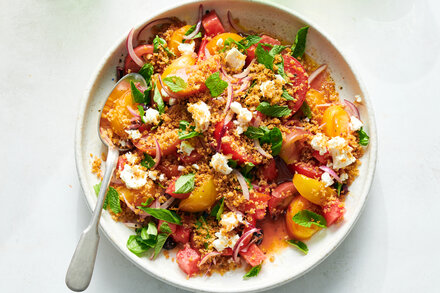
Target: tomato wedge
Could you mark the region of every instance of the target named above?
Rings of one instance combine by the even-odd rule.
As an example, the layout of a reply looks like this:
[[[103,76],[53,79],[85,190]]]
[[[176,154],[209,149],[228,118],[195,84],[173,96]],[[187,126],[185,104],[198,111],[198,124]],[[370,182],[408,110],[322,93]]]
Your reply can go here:
[[[189,277],[199,271],[198,263],[199,263],[201,258],[200,257],[199,253],[195,250],[189,247],[189,245],[182,249],[176,254],[177,262],[181,270],[186,273]]]
[[[284,69],[286,73],[289,77],[293,88],[294,93],[295,101],[289,101],[288,106],[292,110],[292,114],[296,113],[301,107],[305,99],[308,88],[308,76],[305,70],[299,61],[290,55],[287,54],[283,55],[284,63]]]
[[[143,60],[142,56],[150,54],[152,54],[154,50],[154,46],[152,45],[141,45],[133,49],[135,53],[135,54]],[[140,68],[133,60],[130,56],[131,55],[127,55],[125,60],[125,64],[124,68],[125,74],[132,72],[138,72]]]
[[[256,244],[252,244],[245,253],[241,251],[239,254],[244,258],[247,263],[253,267],[258,265],[262,263],[266,258],[265,254],[262,252]]]
[[[212,10],[212,11],[203,17],[202,24],[204,28],[207,35],[210,36],[214,36],[220,33],[226,32],[218,16],[215,11],[216,10]]]
[[[270,181],[274,181],[277,177],[278,175],[278,171],[276,166],[275,159],[271,159],[268,164],[265,165],[261,167],[261,177],[265,179],[270,182]]]
[[[324,172],[320,169],[317,167],[307,163],[301,162],[293,165],[293,170],[300,174],[301,174],[310,178],[320,180],[321,177]],[[290,166],[287,167],[291,168]]]
[[[197,162],[203,158],[204,157],[195,150],[193,150],[190,155],[182,154],[179,155],[179,159],[186,165],[188,165],[193,164]]]
[[[272,192],[270,200],[268,201],[269,213],[272,215],[279,213],[287,208],[292,200],[297,191],[295,187],[292,182],[286,182],[277,186]]]
[[[255,52],[256,48],[259,43],[264,43],[274,45],[281,45],[280,41],[278,41],[278,40],[266,35],[262,35],[261,38],[261,39],[258,43],[251,46],[247,49],[247,54],[246,63],[250,63],[255,57]],[[263,46],[266,50],[270,50],[270,48],[268,47]]]
[[[174,240],[179,243],[185,244],[189,242],[190,237],[191,229],[188,228],[183,226],[177,226],[175,232],[171,235]]]
[[[327,222],[327,226],[329,226],[335,223],[341,219],[342,219],[345,213],[345,209],[339,200],[335,200],[328,204],[323,207],[323,215]]]
[[[244,207],[245,211],[254,210],[255,210],[255,214],[253,214],[253,217],[257,220],[263,220],[266,215],[266,210],[268,205],[268,201],[271,199],[270,195],[261,192],[251,191],[250,194],[250,198],[248,202],[246,203]]]

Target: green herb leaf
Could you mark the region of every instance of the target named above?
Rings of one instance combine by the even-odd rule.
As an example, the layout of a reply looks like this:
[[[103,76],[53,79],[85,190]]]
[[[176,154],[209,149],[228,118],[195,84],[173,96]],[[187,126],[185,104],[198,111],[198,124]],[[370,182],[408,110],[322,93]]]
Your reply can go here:
[[[240,52],[245,52],[247,48],[242,44],[239,42],[238,42],[231,38],[227,38],[224,42],[224,46],[222,50],[220,51],[224,52],[227,48],[230,48],[232,44],[235,44]]]
[[[307,210],[303,210],[294,215],[293,220],[296,224],[309,228],[312,224],[313,225],[323,228],[327,227],[327,223],[324,217],[311,211]]]
[[[307,34],[309,27],[310,26],[306,26],[299,29],[296,35],[294,44],[293,44],[291,49],[292,51],[291,55],[297,59],[302,57],[305,51]]]
[[[159,49],[159,45],[160,46],[166,51],[168,55],[176,56],[175,54],[168,49],[166,45],[167,45],[166,41],[162,38],[160,38],[157,34],[153,41],[154,51],[155,53]]]
[[[149,155],[146,153],[144,153],[144,157],[141,162],[140,164],[144,167],[148,169],[152,168],[155,164],[155,162],[153,158]]]
[[[94,188],[93,186],[96,196],[100,195],[99,194],[99,193],[101,185],[102,182],[97,183],[99,184],[94,185]],[[107,195],[104,200],[103,207],[103,209],[107,209],[108,201]]]
[[[187,36],[191,34],[196,29],[196,25],[192,25],[185,34],[185,36]],[[202,37],[202,35],[200,31],[199,33],[198,33],[193,37],[190,39],[194,39]],[[183,41],[186,41],[184,38]]]
[[[236,160],[228,159],[228,166],[234,169],[236,168],[238,164]]]
[[[287,90],[283,88],[283,90],[282,97],[287,100],[289,101],[293,101],[295,99],[291,96],[290,96]]]
[[[266,66],[267,69],[273,70],[273,64],[275,55],[280,54],[286,47],[287,46],[276,45],[258,43],[256,50],[257,61],[262,64]],[[263,47],[269,47],[267,46],[271,47],[270,51],[268,51]]]
[[[160,114],[163,114],[165,110],[165,105],[163,101],[162,96],[159,91],[158,87],[155,84],[154,90],[154,94],[153,99],[157,106],[157,109]]]
[[[147,83],[148,84],[150,83],[151,79],[151,77],[154,73],[154,66],[149,63],[145,63],[138,72],[141,76],[142,75]]]
[[[220,78],[220,74],[219,72],[215,72],[206,79],[205,84],[210,91],[211,95],[214,97],[216,97],[223,93],[226,88],[228,87],[228,83]]]
[[[269,52],[270,55],[274,57],[277,55],[282,53],[282,51],[283,51],[288,47],[286,46],[278,45],[274,45],[270,51]]]
[[[281,58],[281,62],[277,64],[277,66],[278,70],[277,68],[278,73],[282,76],[284,80],[287,80],[287,76],[285,72],[284,65],[284,58]]]
[[[107,209],[108,205],[109,206],[113,213],[116,214],[120,213],[122,210],[120,206],[119,194],[118,193],[114,188],[110,186],[108,190],[104,201],[103,208],[103,209]],[[101,183],[99,183],[94,186],[94,190],[97,196],[98,196],[101,187]]]
[[[291,111],[288,106],[285,106],[271,105],[267,102],[261,102],[257,108],[255,110],[259,111],[264,114],[271,117],[280,117],[287,116],[291,114]]]
[[[339,182],[337,182],[337,193],[339,198],[341,194],[341,191],[343,184]]]
[[[365,131],[364,132],[363,127],[361,127],[361,129],[357,131],[357,132],[359,136],[359,144],[363,146],[367,146],[369,143],[369,137]]]
[[[194,137],[201,135],[203,134],[195,131],[194,132],[195,127],[194,126],[190,126],[190,124],[188,121],[182,120],[179,123],[179,128],[178,135],[180,140],[188,139]]]
[[[173,211],[167,210],[168,209],[152,208],[140,206],[137,206],[137,208],[142,210],[149,214],[153,217],[159,220],[162,220],[171,223],[179,225],[181,225],[181,220],[179,216]]]
[[[145,118],[145,113],[144,108],[140,105],[137,106],[139,112],[142,123],[146,123]]]
[[[281,149],[283,139],[282,138],[282,134],[279,128],[275,127],[271,130],[264,126],[256,128],[256,127],[249,126],[246,132],[244,132],[245,135],[252,139],[259,139],[262,144],[264,143],[271,144],[272,155],[274,156],[278,155]]]
[[[210,215],[214,217],[219,221],[221,220],[221,215],[223,214],[224,208],[224,198],[221,198],[220,202],[217,203],[212,210],[210,214]]]
[[[243,133],[251,139],[258,139],[264,136],[266,132],[260,127],[248,126],[247,130]]]
[[[291,239],[293,240],[286,240],[287,243],[295,247],[305,254],[309,253],[308,252],[308,248],[306,244],[298,240]]]
[[[174,92],[178,92],[183,90],[187,88],[187,84],[186,83],[181,77],[175,76],[169,76],[165,78],[164,77],[163,82]]]
[[[145,96],[136,86],[133,81],[130,81],[131,91],[132,97],[134,102],[137,103],[145,103]]]
[[[143,239],[147,239],[151,237],[152,236],[157,236],[158,231],[157,230],[156,226],[154,222],[149,222],[147,228],[144,227],[141,232],[141,236]],[[149,235],[145,237],[145,235]],[[143,233],[144,231],[144,235]]]
[[[145,207],[149,206],[153,201],[153,198],[151,197],[150,197],[144,202],[140,204]]]
[[[162,222],[162,224],[160,226],[160,232],[170,234],[172,233],[172,231],[167,222]]]
[[[312,114],[311,109],[307,102],[305,101],[304,101],[301,107],[301,109],[303,113],[307,118],[312,119]]]
[[[253,45],[258,43],[262,38],[256,35],[249,35],[244,39],[242,39],[239,43],[241,44],[247,49]]]
[[[249,178],[251,176],[250,173],[255,166],[253,163],[248,162],[240,169],[241,173],[245,178]]]
[[[190,192],[194,189],[194,177],[195,175],[191,173],[188,174],[184,175],[183,175],[178,178],[175,183],[175,189],[174,193],[178,194],[182,194]]]
[[[154,248],[154,252],[153,259],[155,259],[159,254],[163,247],[163,246],[165,243],[170,234],[166,233],[160,233],[157,237],[157,241],[155,246]]]
[[[150,247],[143,243],[142,238],[136,235],[130,235],[127,241],[126,247],[133,253],[137,255],[137,256],[141,256],[144,253],[148,251],[151,247]]]
[[[259,273],[261,269],[262,265],[260,263],[259,265],[252,267],[243,277],[244,280],[246,280],[252,277],[256,277]]]

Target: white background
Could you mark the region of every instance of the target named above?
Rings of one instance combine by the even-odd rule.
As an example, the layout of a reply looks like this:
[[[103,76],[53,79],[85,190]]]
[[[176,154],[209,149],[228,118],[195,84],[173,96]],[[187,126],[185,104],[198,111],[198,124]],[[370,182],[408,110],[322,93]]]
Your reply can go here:
[[[330,35],[358,69],[371,96],[376,114],[379,143],[378,161],[375,179],[363,215],[349,236],[335,252],[313,271],[272,292],[439,292],[440,256],[440,229],[438,225],[440,200],[440,131],[438,125],[440,106],[440,2],[435,0],[375,0],[371,1],[333,0],[283,0],[278,2],[296,10],[318,24]],[[146,19],[157,10],[183,1],[133,0],[129,1],[79,0],[64,0],[14,1],[0,0],[0,52],[2,59],[0,74],[0,127],[1,131],[0,204],[0,292],[68,292],[64,282],[65,273],[80,233],[90,220],[90,213],[83,198],[75,168],[73,142],[79,103],[91,75],[107,50],[134,25]],[[126,260],[104,236],[101,241],[94,274],[88,292],[183,292],[151,278]]]

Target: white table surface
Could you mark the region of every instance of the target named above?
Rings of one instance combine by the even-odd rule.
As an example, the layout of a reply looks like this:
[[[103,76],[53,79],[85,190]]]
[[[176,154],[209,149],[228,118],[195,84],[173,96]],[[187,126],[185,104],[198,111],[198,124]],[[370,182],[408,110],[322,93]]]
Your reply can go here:
[[[440,256],[440,230],[438,226],[440,199],[440,131],[438,127],[440,104],[439,86],[440,82],[440,2],[435,0],[310,1],[284,0],[278,2],[298,11],[317,23],[338,43],[358,69],[370,93],[376,113],[379,143],[378,165],[369,199],[361,219],[342,245],[320,265],[308,274],[272,292],[439,292]],[[1,156],[0,181],[1,210],[0,233],[0,292],[68,292],[64,282],[65,273],[80,233],[90,219],[90,213],[84,200],[75,169],[73,141],[79,101],[93,71],[109,48],[134,25],[146,18],[165,3],[171,6],[174,1],[133,0],[129,1],[73,0],[6,1],[0,2],[0,52],[3,59],[0,72],[0,124],[2,136],[0,150]],[[94,274],[88,292],[182,292],[148,276],[129,262],[103,237],[101,241]]]

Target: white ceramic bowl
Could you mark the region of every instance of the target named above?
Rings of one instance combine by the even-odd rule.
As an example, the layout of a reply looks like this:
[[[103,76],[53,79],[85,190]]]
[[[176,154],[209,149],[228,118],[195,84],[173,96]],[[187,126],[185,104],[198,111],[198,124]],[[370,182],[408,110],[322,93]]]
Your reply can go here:
[[[308,241],[309,254],[304,256],[295,249],[288,248],[276,255],[274,262],[266,262],[258,277],[243,282],[244,270],[240,269],[223,275],[215,274],[210,277],[197,277],[189,279],[181,272],[176,263],[162,256],[153,262],[146,258],[140,258],[130,252],[126,247],[126,241],[133,232],[122,224],[113,221],[109,214],[104,210],[101,221],[101,230],[123,255],[147,273],[167,283],[189,290],[212,292],[236,292],[259,291],[281,285],[302,275],[324,260],[343,240],[353,227],[361,212],[368,194],[375,168],[377,144],[374,116],[370,101],[356,74],[333,42],[328,39],[318,27],[296,13],[272,3],[236,1],[203,1],[204,9],[215,9],[227,28],[226,14],[229,9],[235,18],[239,18],[243,26],[258,32],[264,32],[292,43],[296,30],[306,24],[310,26],[306,52],[319,63],[326,63],[336,84],[341,97],[352,101],[355,95],[360,95],[363,99],[363,104],[359,109],[367,132],[370,136],[370,144],[363,158],[359,176],[350,188],[350,194],[346,201],[347,213],[343,222],[321,232]],[[88,204],[92,210],[97,200],[92,187],[99,181],[91,172],[90,152],[99,156],[105,149],[98,138],[97,127],[99,112],[114,84],[115,68],[122,53],[125,55],[124,36],[106,56],[91,80],[90,85],[81,105],[76,132],[75,151],[77,168],[81,184]],[[160,13],[151,19],[174,16],[190,23],[195,23],[199,1],[178,6]],[[136,27],[141,28],[144,23]]]

